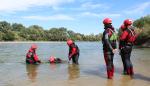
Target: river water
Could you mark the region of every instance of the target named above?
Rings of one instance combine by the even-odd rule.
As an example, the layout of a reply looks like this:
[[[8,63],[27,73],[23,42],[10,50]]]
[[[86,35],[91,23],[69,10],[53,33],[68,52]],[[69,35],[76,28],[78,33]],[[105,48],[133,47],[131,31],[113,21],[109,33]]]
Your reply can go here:
[[[132,56],[131,58],[134,66],[135,74],[134,78],[132,78],[128,76],[122,75],[122,64],[121,59],[119,53],[116,53],[114,58],[115,72],[114,78],[112,80],[108,80],[106,76],[105,62],[104,61],[103,55],[102,46],[101,42],[77,42],[76,44],[79,46],[80,50],[79,65],[72,65],[67,63],[67,62],[60,64],[51,64],[47,63],[48,57],[53,56],[58,57],[66,61],[67,61],[68,48],[65,42],[47,42],[45,43],[36,43],[38,46],[37,53],[39,57],[43,63],[39,65],[27,65],[25,62],[25,56],[32,43],[0,43],[0,86],[150,86],[150,49],[146,48],[137,48],[133,49]]]

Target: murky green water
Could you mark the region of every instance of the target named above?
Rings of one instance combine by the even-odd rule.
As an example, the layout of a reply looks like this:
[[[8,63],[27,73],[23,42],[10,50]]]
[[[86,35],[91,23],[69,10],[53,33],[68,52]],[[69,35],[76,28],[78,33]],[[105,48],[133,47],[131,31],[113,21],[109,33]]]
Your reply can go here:
[[[60,64],[52,64],[46,63],[49,57],[51,56],[55,56],[67,61],[68,48],[66,44],[67,43],[62,42],[60,43],[37,43],[38,47],[37,53],[39,57],[44,63],[40,65],[26,65],[24,61],[25,61],[25,55],[28,50],[30,47],[31,43],[0,43],[0,86],[53,86],[51,85],[58,86],[149,86],[150,82],[150,49],[143,48],[141,49],[134,49],[132,55],[132,61],[134,66],[135,72],[134,80],[127,76],[121,75],[122,71],[122,64],[121,59],[118,53],[117,52],[114,58],[115,70],[115,76],[113,80],[107,80],[106,76],[104,58],[103,60],[102,46],[101,42],[77,42],[78,47],[79,45],[80,51],[80,56],[79,61],[80,65],[77,66],[66,63]]]

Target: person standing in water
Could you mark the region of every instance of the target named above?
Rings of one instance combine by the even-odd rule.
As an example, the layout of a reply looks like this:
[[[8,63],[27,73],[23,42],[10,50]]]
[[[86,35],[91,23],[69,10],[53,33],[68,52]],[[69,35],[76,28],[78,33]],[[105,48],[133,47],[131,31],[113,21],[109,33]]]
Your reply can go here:
[[[125,63],[125,58],[123,54],[121,52],[121,44],[119,40],[119,48],[122,61],[123,65],[123,73],[125,76],[127,72],[125,71],[127,71]],[[120,27],[119,31],[120,30],[119,38],[123,32],[123,30],[124,32],[126,28],[124,24],[123,23]]]
[[[107,71],[107,77],[108,79],[112,79],[114,74],[114,66],[113,61],[114,53],[115,53],[117,49],[116,50],[117,46],[116,41],[117,40],[117,36],[115,32],[114,27],[112,25],[112,19],[110,18],[105,18],[103,21],[104,26],[104,30],[102,39],[103,49],[104,57],[106,65]]]
[[[137,37],[137,35],[134,30],[134,27],[132,25],[133,21],[130,19],[126,19],[125,21],[124,19],[124,24],[125,28],[121,35],[120,35],[119,39],[120,39],[119,45],[120,53],[123,61],[124,67],[124,71],[123,72],[126,76],[126,74],[132,76],[134,75],[133,67],[132,63],[130,59],[133,45]]]
[[[42,62],[40,61],[37,54],[36,53],[37,45],[36,44],[32,44],[31,48],[29,49],[26,55],[26,63],[31,64],[38,64]]]
[[[68,53],[69,63],[72,58],[72,63],[77,64],[78,64],[79,54],[79,49],[77,45],[70,39],[68,41],[67,39],[67,44],[69,47],[69,55]]]

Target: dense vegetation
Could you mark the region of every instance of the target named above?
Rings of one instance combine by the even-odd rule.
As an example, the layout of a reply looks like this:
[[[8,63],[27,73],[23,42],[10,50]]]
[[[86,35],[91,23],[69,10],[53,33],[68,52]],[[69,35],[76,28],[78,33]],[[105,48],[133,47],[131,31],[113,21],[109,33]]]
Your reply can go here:
[[[143,44],[147,42],[150,42],[150,15],[146,15],[148,16],[142,17],[139,19],[135,21],[134,20],[133,26],[137,27],[138,28],[143,29],[142,33],[138,36],[137,41],[137,45],[139,45]]]
[[[75,31],[68,30],[66,30],[68,29],[63,27],[57,28],[52,28],[48,30],[43,29],[42,27],[37,25],[33,25],[28,27],[26,27],[21,24],[19,24],[15,23],[11,24],[5,21],[1,21],[0,24],[0,41],[65,41],[69,38],[74,39],[72,40],[83,41],[97,41],[101,40],[102,34],[94,35],[95,34],[86,35],[78,33],[73,32]],[[137,44],[140,45],[148,41],[150,41],[150,15],[143,17],[134,21],[133,26],[137,27],[138,28],[143,29],[143,31],[139,36],[137,40]]]
[[[21,24],[19,24],[15,23],[11,24],[5,21],[1,21],[0,24],[0,41],[65,41],[69,38],[74,39],[72,40],[85,41],[99,41],[101,38],[101,34],[95,35],[94,34],[86,35],[78,33],[76,33],[63,27],[57,28],[52,28],[48,30],[44,30],[41,26],[35,25],[31,25],[33,26],[26,27]]]

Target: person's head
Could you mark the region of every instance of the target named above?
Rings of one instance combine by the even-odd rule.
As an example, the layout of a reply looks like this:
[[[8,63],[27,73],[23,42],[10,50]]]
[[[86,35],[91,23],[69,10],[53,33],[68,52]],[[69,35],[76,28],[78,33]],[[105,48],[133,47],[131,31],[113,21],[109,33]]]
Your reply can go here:
[[[55,57],[53,56],[52,55],[49,59],[50,64],[51,63],[54,63],[55,61]]]
[[[120,30],[123,31],[126,29],[125,25],[123,23],[120,27]]]
[[[105,18],[103,21],[103,23],[106,29],[107,28],[112,28],[112,19],[110,18]]]
[[[124,19],[124,25],[127,27],[132,25],[133,23],[134,22],[130,19],[126,19],[125,21]]]
[[[74,40],[69,39],[67,41],[67,45],[70,46],[75,43],[72,41]]]
[[[36,44],[32,44],[31,47],[32,50],[36,50],[37,49],[37,45]]]

